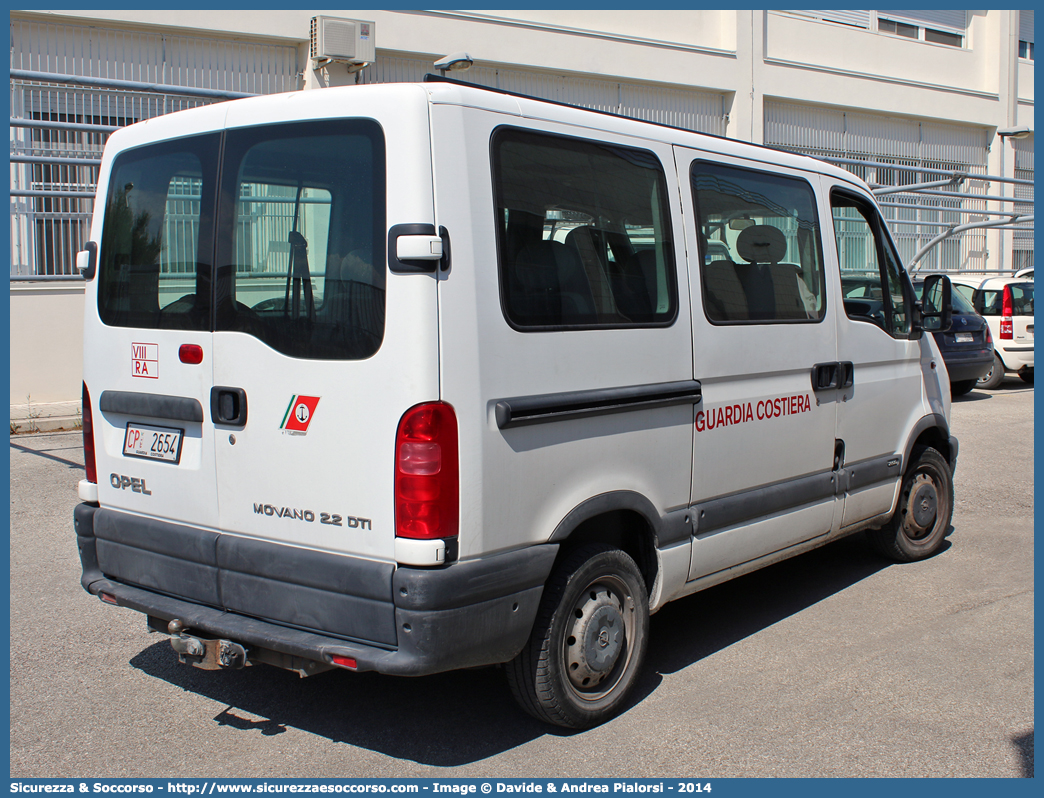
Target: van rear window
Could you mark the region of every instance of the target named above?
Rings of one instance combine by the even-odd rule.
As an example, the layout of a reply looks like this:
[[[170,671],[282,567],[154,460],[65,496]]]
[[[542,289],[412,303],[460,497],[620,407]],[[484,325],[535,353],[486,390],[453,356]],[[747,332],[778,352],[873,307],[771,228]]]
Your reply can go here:
[[[103,322],[111,326],[169,329],[210,330],[211,319],[212,225],[214,202],[213,186],[219,137],[215,135],[175,141],[122,153],[114,164],[106,204],[99,263],[99,313]]]
[[[382,343],[385,319],[385,167],[383,135],[375,121],[337,120],[231,130],[226,136],[219,217],[218,264],[217,329],[249,333],[289,356],[313,359],[364,359],[374,354]]]
[[[658,159],[650,151],[501,127],[492,144],[502,305],[508,322],[523,330],[667,325],[674,320],[677,309],[677,293],[665,177]]]
[[[385,167],[383,134],[372,120],[334,120],[253,127],[160,144],[123,153],[115,162],[106,207],[100,263],[99,312],[106,325],[131,327],[246,332],[291,357],[315,359],[363,359],[375,354],[383,339],[385,312]]]

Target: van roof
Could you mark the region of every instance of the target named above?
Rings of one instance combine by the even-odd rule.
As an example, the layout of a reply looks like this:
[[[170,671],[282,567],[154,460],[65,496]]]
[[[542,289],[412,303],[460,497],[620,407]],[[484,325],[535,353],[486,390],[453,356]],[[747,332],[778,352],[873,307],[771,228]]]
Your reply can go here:
[[[482,95],[496,95],[517,100],[519,116],[576,124],[638,136],[728,155],[824,174],[856,184],[869,191],[869,187],[856,175],[840,167],[820,159],[764,145],[751,143],[659,122],[643,120],[609,111],[594,109],[497,88],[483,86],[428,73],[423,80],[433,103],[466,105],[485,109],[505,111],[503,104],[492,99],[482,100]],[[597,116],[606,121],[595,124],[581,122],[577,114]]]
[[[596,110],[428,74],[422,83],[407,84],[397,83],[355,85],[257,96],[208,105],[149,119],[115,131],[109,139],[119,149],[154,140],[186,134],[185,120],[194,116],[194,126],[214,131],[224,127],[225,108],[240,103],[271,107],[300,101],[303,96],[320,93],[334,101],[324,105],[328,108],[338,108],[338,102],[357,92],[385,92],[399,94],[422,90],[433,104],[466,106],[527,118],[549,121],[688,147],[693,149],[826,175],[861,187],[869,193],[869,187],[856,175],[830,163],[808,156],[661,123],[637,119],[608,111]]]

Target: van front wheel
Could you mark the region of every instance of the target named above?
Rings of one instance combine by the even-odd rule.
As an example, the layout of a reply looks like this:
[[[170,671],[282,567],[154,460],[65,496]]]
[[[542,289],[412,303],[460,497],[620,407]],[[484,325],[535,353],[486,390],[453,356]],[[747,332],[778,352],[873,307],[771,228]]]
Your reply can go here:
[[[881,554],[899,562],[909,562],[926,558],[938,552],[949,530],[954,502],[952,474],[949,463],[936,449],[929,447],[916,447],[912,454],[912,463],[903,478],[898,507],[892,518],[885,526],[868,532],[869,540]]]
[[[591,728],[620,713],[641,669],[647,645],[649,620],[648,597],[644,581],[634,561],[625,552],[603,545],[589,545],[572,552],[552,573],[545,588],[533,633],[520,654],[506,666],[508,680],[516,700],[528,713],[545,722],[573,729]]]

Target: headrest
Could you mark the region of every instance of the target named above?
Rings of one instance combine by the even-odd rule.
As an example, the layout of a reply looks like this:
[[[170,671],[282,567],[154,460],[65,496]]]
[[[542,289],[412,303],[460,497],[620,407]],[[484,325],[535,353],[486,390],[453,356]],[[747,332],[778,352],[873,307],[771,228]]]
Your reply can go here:
[[[782,231],[775,227],[768,225],[756,225],[743,229],[739,234],[736,245],[739,256],[750,263],[758,263],[762,264],[777,263],[785,258],[787,249],[787,243],[786,238]]]
[[[583,269],[579,254],[574,248],[553,240],[541,240],[526,245],[519,253],[515,261],[515,271],[522,284],[529,290],[560,290],[560,280],[563,276]]]

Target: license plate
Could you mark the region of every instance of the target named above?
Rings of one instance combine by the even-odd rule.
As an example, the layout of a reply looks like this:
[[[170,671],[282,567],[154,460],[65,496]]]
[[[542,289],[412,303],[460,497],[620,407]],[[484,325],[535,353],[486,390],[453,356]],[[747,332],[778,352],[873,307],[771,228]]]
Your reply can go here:
[[[179,464],[184,430],[175,428],[157,427],[141,424],[127,423],[123,452],[124,456],[136,457]]]
[[[973,340],[973,333],[955,333],[955,343],[971,343]]]

